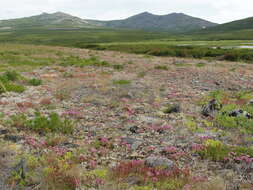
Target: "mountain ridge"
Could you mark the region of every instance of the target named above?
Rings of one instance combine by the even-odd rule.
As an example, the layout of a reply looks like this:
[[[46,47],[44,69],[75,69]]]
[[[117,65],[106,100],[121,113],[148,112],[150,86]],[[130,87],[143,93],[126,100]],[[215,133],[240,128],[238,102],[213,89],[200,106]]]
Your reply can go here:
[[[128,29],[147,30],[156,31],[179,32],[194,30],[217,25],[217,24],[198,18],[189,16],[185,14],[181,13],[172,13],[164,15],[156,15],[149,12],[145,12],[123,19],[107,21],[94,20],[88,19],[84,19],[62,12],[48,13],[44,13],[34,16],[14,19],[4,20],[0,20],[0,28],[4,29],[5,28],[9,29],[12,28],[16,29],[17,28],[42,27],[72,27],[83,28],[87,27],[92,28],[100,27],[111,28]]]
[[[164,15],[156,15],[152,13],[148,12],[142,12],[142,13],[135,15],[132,16],[125,19],[118,20],[104,21],[95,21],[106,27],[115,28],[136,29],[144,30],[159,31],[179,32],[183,32],[192,30],[196,30],[217,25],[218,24],[214,23],[198,18],[187,15],[183,13],[172,13]]]

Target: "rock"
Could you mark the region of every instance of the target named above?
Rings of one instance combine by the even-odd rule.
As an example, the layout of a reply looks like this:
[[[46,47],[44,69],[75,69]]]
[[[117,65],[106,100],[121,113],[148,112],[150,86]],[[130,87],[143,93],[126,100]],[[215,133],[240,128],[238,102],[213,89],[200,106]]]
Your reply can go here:
[[[139,116],[138,120],[142,122],[144,122],[150,124],[156,124],[163,123],[163,121],[158,118],[146,116],[140,115],[142,116]]]
[[[24,179],[25,179],[27,171],[26,160],[22,158],[18,164],[13,168],[13,171],[19,174],[20,174],[21,178]]]
[[[139,130],[138,126],[134,126],[130,127],[129,131],[136,134],[138,133],[138,128]]]
[[[69,148],[78,148],[79,146],[79,145],[68,142],[65,142],[59,145],[62,147]]]
[[[4,135],[10,132],[8,131],[10,130],[5,129],[0,129],[0,135]]]
[[[234,110],[228,113],[229,116],[232,117],[236,117],[243,116],[249,118],[247,119],[252,119],[252,115],[245,111],[240,109],[236,109],[238,110]]]
[[[23,137],[12,135],[5,135],[4,140],[11,141],[15,143],[23,139],[21,138]]]
[[[151,157],[146,158],[145,163],[147,166],[152,167],[164,167],[166,169],[172,169],[174,165],[173,161],[170,160],[166,158],[154,156],[149,156]]]
[[[130,176],[128,177],[124,180],[124,181],[130,185],[140,185],[141,184],[141,180],[140,177],[136,176]]]
[[[181,106],[177,104],[175,105],[168,105],[164,111],[163,112],[167,114],[175,113],[179,113],[181,109],[180,107]]]
[[[127,144],[131,145],[131,149],[133,150],[137,150],[138,148],[142,143],[142,141],[140,141],[140,140],[128,137],[124,137],[126,138],[122,138],[122,142],[123,142]]]
[[[210,116],[214,116],[215,112],[220,110],[222,107],[222,105],[221,104],[216,101],[218,100],[212,99],[207,105],[203,106],[202,111],[201,110],[202,115],[206,116],[206,117]]]

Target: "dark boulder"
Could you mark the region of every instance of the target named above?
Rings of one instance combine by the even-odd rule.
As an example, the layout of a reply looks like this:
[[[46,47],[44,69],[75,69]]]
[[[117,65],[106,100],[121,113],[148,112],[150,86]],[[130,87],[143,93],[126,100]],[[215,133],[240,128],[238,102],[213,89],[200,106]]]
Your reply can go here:
[[[133,126],[129,128],[129,131],[136,134],[138,133],[138,128],[139,130],[138,126]]]
[[[19,136],[11,135],[5,135],[4,140],[14,142],[15,143],[21,141],[23,138]]]
[[[227,114],[229,115],[227,116],[234,117],[240,117],[241,116],[249,118],[247,119],[252,119],[252,115],[245,111],[240,109],[235,109],[237,110],[233,110]]]
[[[208,104],[203,106],[202,108],[202,112],[201,110],[202,115],[206,116],[206,117],[210,116],[214,116],[214,114],[222,108],[222,104],[218,103],[218,101],[214,99],[212,99]]]
[[[27,164],[25,159],[23,157],[20,161],[13,169],[14,172],[20,175],[21,178],[24,179],[26,178],[27,170]]]

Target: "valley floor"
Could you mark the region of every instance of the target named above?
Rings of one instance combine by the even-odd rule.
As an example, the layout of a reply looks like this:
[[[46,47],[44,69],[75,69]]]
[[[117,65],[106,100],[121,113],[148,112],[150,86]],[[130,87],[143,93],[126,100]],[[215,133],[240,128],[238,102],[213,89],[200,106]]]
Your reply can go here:
[[[42,85],[29,85],[21,79],[14,82],[25,87],[25,91],[17,93],[11,88],[0,87],[0,141],[0,164],[1,170],[0,189],[106,189],[110,190],[133,189],[144,190],[149,189],[196,190],[204,188],[208,190],[232,190],[243,189],[251,190],[253,186],[253,118],[244,116],[229,116],[225,114],[239,108],[253,116],[253,64],[221,61],[213,61],[167,57],[156,57],[107,51],[97,51],[71,48],[25,45],[5,45],[0,46],[0,69],[3,75],[8,71],[16,70],[23,78],[36,78],[42,81]],[[214,98],[223,106],[214,110],[207,116],[201,115],[201,108]],[[50,113],[58,115],[50,119]]]

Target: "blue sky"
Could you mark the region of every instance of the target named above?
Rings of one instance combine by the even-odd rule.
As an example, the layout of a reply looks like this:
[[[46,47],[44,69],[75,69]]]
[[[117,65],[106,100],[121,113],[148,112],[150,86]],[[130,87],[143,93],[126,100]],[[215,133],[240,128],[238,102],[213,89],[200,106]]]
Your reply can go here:
[[[253,0],[221,0],[217,1],[213,0],[6,0],[1,0],[0,13],[0,19],[18,18],[21,17],[35,15],[45,12],[52,13],[58,11],[65,12],[82,18],[106,20],[119,19],[125,18],[141,12],[147,11],[156,14],[168,14],[174,12],[181,12],[193,16],[198,17],[219,23],[223,23],[235,20],[253,16],[252,8],[253,4]]]

